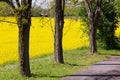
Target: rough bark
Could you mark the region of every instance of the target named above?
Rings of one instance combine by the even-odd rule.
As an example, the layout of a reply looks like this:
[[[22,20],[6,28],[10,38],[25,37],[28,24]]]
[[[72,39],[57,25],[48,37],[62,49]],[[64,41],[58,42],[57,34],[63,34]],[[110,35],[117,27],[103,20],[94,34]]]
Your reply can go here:
[[[57,63],[64,63],[63,56],[62,40],[63,29],[64,23],[64,2],[65,4],[64,0],[55,0],[55,28],[54,41],[54,62]]]

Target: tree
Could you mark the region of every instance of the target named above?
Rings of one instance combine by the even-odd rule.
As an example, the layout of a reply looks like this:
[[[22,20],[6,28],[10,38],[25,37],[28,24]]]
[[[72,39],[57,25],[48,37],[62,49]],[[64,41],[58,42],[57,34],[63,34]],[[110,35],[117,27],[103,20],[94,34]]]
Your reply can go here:
[[[10,5],[14,11],[14,13],[16,16],[17,23],[19,30],[19,48],[18,46],[19,51],[20,67],[20,72],[22,76],[25,76],[30,77],[30,70],[29,55],[29,36],[31,21],[31,8],[32,0],[14,0],[16,1],[12,0],[0,0],[1,1],[3,1]]]
[[[73,17],[74,16],[75,17],[78,10],[77,8],[79,3],[78,0],[66,0],[65,3],[66,7],[65,5],[65,14],[64,12],[65,16],[66,17]]]
[[[117,0],[102,0],[101,13],[100,20],[96,20],[99,21],[97,28],[98,32],[97,33],[97,37],[96,35],[98,43],[98,44],[101,48],[108,49],[118,49],[119,47],[118,43],[119,41],[117,37],[115,35],[115,31],[117,28],[116,24],[118,24],[118,19],[120,14],[119,9],[120,11],[119,5],[119,1]],[[88,21],[86,20],[87,16],[85,8],[85,3],[84,5],[82,1],[80,8],[79,9],[79,14],[82,20],[86,22],[87,22],[87,26],[88,25]],[[96,8],[94,7],[96,4],[97,3],[93,3],[93,6],[92,6],[94,10]]]
[[[120,16],[120,1],[118,0],[114,0],[114,4],[115,2],[114,7],[116,11],[115,11],[117,15],[116,16],[118,19]]]
[[[42,12],[42,8],[39,6],[34,6],[33,8],[32,6],[31,13],[32,11],[32,16],[37,17],[39,17],[41,12]]]
[[[96,39],[96,35],[97,27],[99,22],[98,22],[100,18],[101,14],[101,6],[102,0],[85,0],[86,11],[87,11],[89,23],[90,29],[90,49],[91,53],[93,53],[97,52],[97,46]],[[95,2],[96,5],[94,5]]]
[[[54,56],[55,54],[54,59],[55,63],[64,63],[63,59],[63,55],[62,42],[62,37],[64,22],[64,12],[65,0],[55,0],[55,28],[54,41]]]
[[[100,46],[101,46],[105,49],[115,49],[119,48],[118,41],[117,43],[118,40],[116,36],[115,35],[115,31],[117,28],[116,24],[118,24],[118,21],[117,16],[119,16],[119,14],[117,13],[119,13],[115,7],[116,7],[115,0],[112,0],[108,2],[105,1],[107,0],[103,0],[102,6],[103,5],[105,5],[101,7],[102,11],[102,15],[103,13],[102,18],[103,23],[99,26],[98,27],[99,33],[98,34],[98,38],[100,42]]]

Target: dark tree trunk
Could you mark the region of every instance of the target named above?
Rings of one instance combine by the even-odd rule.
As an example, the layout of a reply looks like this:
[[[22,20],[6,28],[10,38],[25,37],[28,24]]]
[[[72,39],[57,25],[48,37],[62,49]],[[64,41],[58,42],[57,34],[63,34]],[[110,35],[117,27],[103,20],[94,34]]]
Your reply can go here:
[[[94,26],[94,23],[90,23],[90,49],[91,53],[93,53],[97,52],[97,48],[96,37],[96,26]],[[92,24],[93,24],[93,25],[92,26]]]
[[[55,28],[54,41],[54,62],[57,63],[64,63],[63,58],[63,54],[62,41],[63,28],[64,24],[64,0],[55,0]]]
[[[28,76],[29,78],[30,74],[30,70],[29,57],[29,38],[30,26],[26,24],[22,25],[19,27],[19,52],[20,66],[20,72],[22,76]]]
[[[29,55],[29,38],[30,28],[31,22],[31,18],[26,15],[23,17],[22,12],[21,13],[19,16],[21,17],[18,18],[18,22],[19,34],[19,45],[18,50],[19,48],[19,53],[20,67],[20,72],[22,76],[25,76],[30,77],[30,70]],[[23,12],[24,14],[24,11]],[[27,21],[24,21],[25,20]]]
[[[93,11],[91,6],[92,6],[90,2],[92,0],[85,0],[86,9],[88,16],[90,27],[90,51],[92,54],[96,52],[97,52],[97,48],[96,35],[97,27],[99,24],[99,22],[101,14],[101,8],[102,0],[97,0],[96,4],[96,8],[95,11]]]
[[[28,7],[22,10],[18,11],[18,16],[17,20],[19,31],[19,45],[18,50],[19,48],[19,53],[20,67],[20,72],[22,76],[25,76],[30,77],[31,73],[30,75],[30,69],[29,54],[29,37],[31,22],[31,11],[29,5]]]

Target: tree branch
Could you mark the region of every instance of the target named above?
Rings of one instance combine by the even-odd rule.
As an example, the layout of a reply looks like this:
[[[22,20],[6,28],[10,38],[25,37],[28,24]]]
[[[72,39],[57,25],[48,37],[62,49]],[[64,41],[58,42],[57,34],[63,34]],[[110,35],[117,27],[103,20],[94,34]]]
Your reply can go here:
[[[4,22],[8,23],[17,24],[17,23],[9,21],[1,20],[0,21],[0,22]]]
[[[97,17],[100,17],[101,13],[101,10],[102,0],[97,0],[97,5],[96,3],[97,7],[96,10],[94,14],[95,14],[94,17],[94,22],[98,21],[100,21],[96,19],[100,19]]]
[[[17,7],[20,7],[20,3],[19,0],[16,0]]]
[[[90,0],[85,0],[85,2],[86,10],[88,14],[89,22],[92,23],[93,19],[93,14],[90,2]]]
[[[26,5],[26,3],[27,5],[26,0],[21,0],[21,5]]]
[[[32,0],[27,0],[27,4],[29,4],[28,7],[31,8],[32,4]]]

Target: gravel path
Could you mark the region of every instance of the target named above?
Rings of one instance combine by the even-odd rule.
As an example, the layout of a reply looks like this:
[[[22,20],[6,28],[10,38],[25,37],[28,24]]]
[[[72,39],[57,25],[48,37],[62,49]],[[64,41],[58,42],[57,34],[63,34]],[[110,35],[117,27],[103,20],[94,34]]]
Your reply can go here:
[[[120,56],[113,56],[103,61],[97,63],[87,68],[76,73],[66,77],[65,77],[60,80],[120,80]]]

